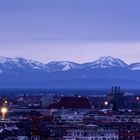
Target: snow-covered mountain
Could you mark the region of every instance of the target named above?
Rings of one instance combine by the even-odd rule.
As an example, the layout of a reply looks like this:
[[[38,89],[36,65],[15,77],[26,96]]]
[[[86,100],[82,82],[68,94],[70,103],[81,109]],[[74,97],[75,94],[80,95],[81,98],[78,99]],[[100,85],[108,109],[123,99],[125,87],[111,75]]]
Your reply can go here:
[[[102,57],[92,62],[91,62],[80,64],[74,62],[66,61],[53,61],[46,64],[36,61],[24,59],[25,58],[16,57],[18,58],[0,57],[0,73],[3,73],[4,71],[8,72],[19,70],[29,70],[27,71],[34,70],[39,70],[51,73],[54,72],[67,71],[71,70],[84,69],[97,69],[116,68],[127,68],[131,70],[140,70],[140,63],[134,63],[129,65],[123,61],[117,58],[111,57],[112,56],[108,56],[106,57]]]
[[[27,59],[17,57],[17,58],[1,57],[0,58],[0,73],[4,72],[7,71],[5,72],[9,72],[11,73],[12,71],[16,72],[16,70],[32,70],[36,69],[45,70],[45,64],[41,63],[37,61],[29,60],[25,60]]]
[[[128,64],[127,64],[123,61],[117,58],[114,58],[110,56],[106,56],[108,57],[101,57],[98,59],[90,63],[86,63],[82,65],[86,65],[84,66],[90,69],[101,68],[124,68],[128,66]]]
[[[66,61],[51,61],[53,62],[48,62],[50,63],[46,64],[46,68],[48,72],[52,72],[63,71],[68,71],[69,70],[76,69],[80,68],[80,64],[72,62]]]
[[[54,61],[47,63],[49,64],[44,64],[40,62],[31,60],[29,60],[22,58],[17,57],[17,58],[1,57],[0,58],[0,73],[5,70],[13,70],[18,69],[25,70],[29,69],[27,70],[45,70],[47,72],[51,72],[64,71],[68,71],[68,70],[80,68],[80,64],[72,62],[64,61]]]
[[[140,63],[134,63],[129,65],[123,61],[117,58],[114,58],[110,56],[106,56],[108,57],[102,57],[92,62],[85,63],[81,64],[76,63],[67,61],[53,61],[46,64],[37,61],[29,60],[22,58],[18,58],[0,57],[0,88],[4,88],[11,87],[9,88],[22,87],[31,88],[33,87],[38,88],[42,87],[53,88],[88,88],[96,88],[103,87],[101,88],[109,87],[116,84],[127,88],[128,87],[139,88],[140,82]]]
[[[140,70],[140,63],[134,63],[130,65],[129,68],[129,69],[134,70]]]

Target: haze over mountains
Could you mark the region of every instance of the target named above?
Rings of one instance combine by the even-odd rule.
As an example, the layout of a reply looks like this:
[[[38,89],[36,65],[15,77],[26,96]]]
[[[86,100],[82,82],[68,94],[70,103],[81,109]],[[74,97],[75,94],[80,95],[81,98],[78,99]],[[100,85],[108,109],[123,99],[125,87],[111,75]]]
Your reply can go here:
[[[122,60],[108,56],[106,57],[102,57],[92,62],[82,63],[84,64],[79,64],[74,62],[64,61],[53,61],[46,64],[36,61],[31,60],[27,60],[23,58],[16,58],[0,57],[0,87],[3,88],[108,88],[113,85],[118,85],[122,87],[123,88],[139,88],[140,86],[140,63],[133,63],[129,65]]]

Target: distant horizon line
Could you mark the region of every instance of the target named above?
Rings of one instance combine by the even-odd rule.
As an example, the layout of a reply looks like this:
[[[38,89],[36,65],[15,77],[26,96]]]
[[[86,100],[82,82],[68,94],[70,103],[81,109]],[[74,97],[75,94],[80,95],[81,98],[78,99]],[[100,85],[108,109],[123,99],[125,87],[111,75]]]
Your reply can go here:
[[[128,63],[124,60],[118,57],[111,56],[107,55],[108,56],[100,56],[95,59],[92,61],[88,61],[80,63],[75,61],[67,60],[52,60],[47,62],[43,62],[34,58],[27,58],[20,56],[22,57],[18,56],[14,57],[6,56],[0,56],[0,61],[3,57],[4,60],[4,58],[11,59],[21,59],[19,58],[31,61],[36,61],[40,63],[47,64],[53,62],[68,62],[80,64],[89,63],[91,63],[100,59],[110,57],[108,58],[118,59],[129,65],[135,63],[140,63],[140,61]]]

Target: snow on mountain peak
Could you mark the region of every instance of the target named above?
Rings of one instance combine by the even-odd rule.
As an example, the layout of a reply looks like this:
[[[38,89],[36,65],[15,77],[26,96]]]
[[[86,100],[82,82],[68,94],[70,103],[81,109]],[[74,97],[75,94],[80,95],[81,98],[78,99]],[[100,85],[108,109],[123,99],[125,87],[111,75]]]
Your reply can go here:
[[[11,60],[11,58],[7,57],[0,56],[0,62],[1,64],[6,63],[6,62]]]
[[[66,71],[70,69],[74,69],[77,68],[78,64],[71,62],[66,61],[62,61],[59,65],[60,65],[64,67],[63,70],[64,71]]]
[[[103,56],[105,57],[101,57],[97,60],[106,61],[116,61],[116,58],[115,58],[111,56]]]
[[[140,63],[134,63],[130,65],[129,68],[131,70],[140,70]]]
[[[125,67],[128,65],[126,63],[121,60],[120,59],[109,56],[105,57],[101,57],[93,62],[87,64],[92,68],[103,68],[118,67]]]
[[[37,61],[25,59],[23,58],[22,58],[19,57],[15,58],[19,63],[24,64],[24,65],[33,69],[45,69],[45,64],[42,63]]]
[[[1,56],[0,59],[0,64],[2,69],[7,69],[11,70],[16,68],[20,69],[18,68],[23,69],[45,69],[45,64],[38,62],[39,61],[27,60],[26,59],[19,57],[13,58],[5,57]]]
[[[75,69],[78,68],[79,64],[73,62],[65,61],[52,61],[53,62],[49,62],[47,65],[50,70],[48,71],[53,71],[51,70],[56,71],[66,71],[71,69]]]
[[[4,73],[2,72],[7,71],[26,70],[43,70],[50,73],[53,72],[59,72],[71,70],[80,69],[85,69],[108,68],[127,68],[130,70],[140,70],[140,63],[134,63],[130,65],[127,64],[123,61],[117,58],[111,57],[112,56],[101,57],[98,59],[92,62],[88,63],[80,64],[69,61],[52,61],[47,64],[42,63],[37,61],[25,59],[20,57],[12,58],[6,57],[2,57],[1,55],[0,60],[0,73]]]

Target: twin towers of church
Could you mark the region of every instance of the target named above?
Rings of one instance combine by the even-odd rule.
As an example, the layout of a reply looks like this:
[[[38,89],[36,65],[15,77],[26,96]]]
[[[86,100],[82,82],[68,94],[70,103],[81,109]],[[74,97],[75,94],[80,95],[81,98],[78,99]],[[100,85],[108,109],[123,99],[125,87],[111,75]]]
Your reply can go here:
[[[111,91],[113,93],[120,93],[121,91],[120,86],[112,86]]]

